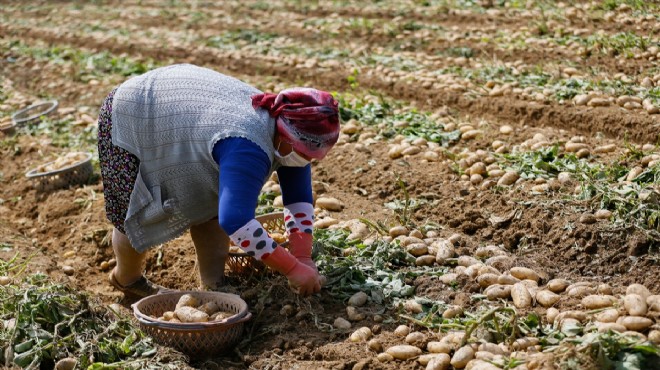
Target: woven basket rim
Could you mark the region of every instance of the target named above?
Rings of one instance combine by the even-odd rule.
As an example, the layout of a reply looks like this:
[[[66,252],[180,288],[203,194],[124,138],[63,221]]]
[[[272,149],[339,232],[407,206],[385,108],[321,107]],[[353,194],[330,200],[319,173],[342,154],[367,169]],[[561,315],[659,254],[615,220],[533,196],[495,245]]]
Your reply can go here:
[[[135,316],[141,324],[178,331],[213,331],[219,329],[226,329],[235,325],[249,320],[252,316],[248,309],[247,303],[239,296],[235,294],[221,292],[203,291],[189,291],[169,291],[160,293],[143,298],[131,305]],[[218,321],[194,323],[173,323],[155,319],[139,311],[144,305],[168,298],[174,296],[180,297],[185,294],[189,294],[195,296],[204,296],[214,298],[221,298],[225,300],[237,301],[240,307],[239,312],[227,318]]]
[[[51,176],[70,171],[78,167],[82,166],[91,161],[92,157],[92,154],[88,152],[71,152],[74,153],[84,153],[86,158],[80,161],[65,167],[56,170],[45,172],[38,172],[37,168],[32,169],[26,173],[26,177],[31,178],[36,178],[40,177]],[[52,161],[44,164],[47,165],[55,162],[56,161]]]

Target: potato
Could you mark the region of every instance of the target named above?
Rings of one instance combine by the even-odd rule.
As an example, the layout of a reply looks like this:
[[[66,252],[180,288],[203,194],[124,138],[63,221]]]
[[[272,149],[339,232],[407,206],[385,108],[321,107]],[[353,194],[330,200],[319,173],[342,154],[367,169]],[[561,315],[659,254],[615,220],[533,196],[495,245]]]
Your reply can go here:
[[[218,311],[209,316],[209,321],[220,321],[230,317],[234,315],[234,313],[232,312],[222,311]]]
[[[365,315],[358,310],[358,308],[351,306],[347,306],[346,309],[348,321],[354,322],[361,321],[365,319]]]
[[[554,305],[560,298],[560,296],[548,290],[541,290],[536,293],[536,299],[539,304],[544,307],[548,307]]]
[[[422,354],[422,350],[417,347],[410,345],[397,345],[387,349],[386,352],[394,358],[396,359],[405,360],[418,356]]]
[[[619,316],[619,312],[617,309],[611,308],[613,309],[608,309],[601,312],[595,315],[595,319],[600,322],[607,323],[615,323]]]
[[[183,306],[175,309],[174,313],[180,321],[185,323],[198,322],[205,322],[209,321],[209,315],[204,312],[200,311],[193,307],[187,306]]]
[[[416,257],[419,257],[427,254],[428,252],[428,247],[426,244],[422,243],[414,243],[406,246],[405,248],[407,252]]]
[[[367,343],[367,347],[371,350],[375,352],[381,352],[383,348],[382,343],[377,339],[372,339]]]
[[[626,310],[630,316],[646,316],[648,309],[647,304],[645,300],[641,295],[637,294],[627,294],[624,298],[624,306]]]
[[[455,368],[461,369],[467,366],[468,362],[474,359],[475,351],[469,344],[458,349],[454,354],[451,359],[450,364]]]
[[[219,311],[219,307],[215,301],[210,301],[208,302],[203,304],[196,308],[199,310],[203,312],[204,312],[210,316],[218,311]]]
[[[554,323],[556,318],[559,314],[559,310],[555,308],[551,307],[546,311],[546,318],[548,322],[548,323],[552,324]]]
[[[459,316],[463,314],[463,307],[459,306],[453,306],[449,307],[443,312],[442,317],[446,319],[450,319]]]
[[[631,284],[626,290],[626,295],[631,294],[637,294],[641,296],[645,299],[652,294],[651,293],[644,285],[638,284]]]
[[[561,322],[562,320],[569,319],[573,319],[581,322],[586,320],[587,319],[587,315],[585,312],[581,311],[573,310],[568,310],[570,311],[565,311],[558,314],[555,319],[555,322]]]
[[[339,318],[336,318],[333,324],[334,327],[338,329],[345,330],[346,330],[351,328],[351,323],[347,320],[341,317],[337,317]]]
[[[660,311],[660,295],[650,295],[646,298],[646,302],[649,310],[654,311]]]
[[[405,226],[398,225],[400,226],[395,226],[390,229],[389,231],[389,235],[394,238],[396,238],[398,236],[406,235],[410,232],[409,231]]]
[[[484,273],[486,274],[479,275],[477,278],[477,283],[483,288],[485,288],[492,285],[497,284],[499,276],[495,274],[491,273]]]
[[[469,256],[463,255],[458,258],[457,262],[459,266],[469,267],[470,266],[481,263],[479,260],[471,256]]]
[[[173,311],[167,311],[163,313],[163,319],[167,321],[169,321],[177,316],[175,314]]]
[[[570,283],[567,280],[563,279],[554,279],[549,281],[546,288],[555,293],[560,293],[566,290]]]
[[[660,344],[660,330],[651,330],[648,334],[648,340],[655,344],[658,345]]]
[[[518,180],[519,176],[518,172],[512,171],[508,171],[498,180],[497,184],[501,186],[508,186],[513,184]]]
[[[285,235],[280,233],[271,233],[270,235],[271,237],[276,243],[281,244],[285,242],[287,240]]]
[[[526,308],[531,306],[532,302],[532,297],[529,291],[526,286],[522,283],[517,283],[512,286],[511,291],[511,296],[515,307],[520,308]]]
[[[480,344],[478,348],[478,351],[483,352],[488,352],[494,355],[503,355],[505,354],[501,347],[498,345],[494,343],[485,342],[485,343]]]
[[[572,297],[582,297],[596,293],[596,288],[590,286],[584,285],[580,285],[578,286],[569,286],[567,289],[567,295],[571,296]]]
[[[377,356],[377,358],[379,362],[388,362],[393,360],[394,358],[391,354],[383,352],[384,353],[379,353]]]
[[[452,347],[449,343],[444,342],[432,341],[427,344],[427,351],[431,353],[443,353],[447,354],[451,352],[453,348]]]
[[[404,302],[403,307],[407,312],[413,313],[415,314],[420,313],[424,310],[423,309],[422,305],[414,300],[406,300],[408,301]]]
[[[370,328],[366,327],[361,327],[351,334],[349,338],[351,342],[360,342],[365,341],[371,338],[372,334],[372,332]]]
[[[431,360],[432,359],[438,356],[438,354],[421,354],[416,360],[418,363],[424,366],[428,364]]]
[[[502,274],[504,275],[499,275],[498,278],[497,283],[501,285],[513,285],[516,283],[520,282],[520,279],[514,277],[508,274]]]
[[[537,273],[533,270],[528,268],[522,267],[514,267],[510,269],[510,274],[515,277],[521,280],[532,280],[538,282],[540,278],[539,274]]]
[[[0,285],[5,286],[11,283],[12,281],[12,279],[10,277],[6,276],[0,276]]]
[[[330,211],[334,211],[337,212],[342,210],[343,206],[339,200],[335,198],[329,197],[319,197],[316,201],[315,203],[316,207]]]
[[[356,293],[349,298],[348,303],[349,306],[358,307],[362,306],[367,303],[368,298],[367,294],[361,291]]]
[[[616,323],[625,326],[629,330],[638,331],[642,331],[653,325],[653,320],[649,319],[645,317],[631,316],[622,316],[617,319]]]
[[[437,354],[427,363],[426,370],[444,370],[448,369],[450,362],[450,358],[448,354]]]
[[[605,323],[597,322],[596,325],[598,329],[598,332],[602,333],[610,331],[621,332],[619,333],[626,331],[626,327],[620,324],[609,322]]]
[[[410,333],[410,329],[408,326],[404,325],[400,325],[394,330],[394,334],[400,337],[404,337],[408,335]]]
[[[616,297],[609,295],[590,295],[583,298],[581,302],[583,306],[587,309],[598,309],[613,306],[617,301]]]
[[[426,338],[426,337],[423,333],[419,332],[410,332],[405,338],[405,342],[409,344],[413,344],[423,342],[425,342]]]
[[[487,361],[483,360],[476,359],[471,361],[470,361],[466,368],[466,369],[471,370],[500,370],[501,368]]]
[[[525,337],[517,339],[513,342],[512,348],[517,351],[525,350],[529,347],[537,345],[539,343],[539,339],[534,337]]]
[[[198,302],[197,298],[196,298],[189,294],[183,294],[179,299],[177,303],[175,308],[178,309],[178,308],[187,306],[188,307],[195,307],[199,306],[199,302]]]
[[[484,292],[489,300],[507,299],[511,296],[512,286],[508,285],[503,285],[495,284],[497,285],[492,285],[487,288]]]
[[[455,249],[453,245],[447,240],[443,240],[438,241],[431,244],[437,249],[436,258],[436,262],[441,265],[444,265],[447,261],[447,259],[455,257]]]
[[[57,370],[74,370],[77,364],[77,359],[68,357],[66,358],[60,359],[55,365],[54,369]]]

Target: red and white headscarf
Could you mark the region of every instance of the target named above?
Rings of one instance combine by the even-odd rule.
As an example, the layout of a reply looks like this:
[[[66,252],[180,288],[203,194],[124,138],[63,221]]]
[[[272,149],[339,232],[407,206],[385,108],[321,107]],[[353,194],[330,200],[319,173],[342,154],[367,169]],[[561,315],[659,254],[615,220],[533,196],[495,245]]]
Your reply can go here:
[[[262,108],[268,111],[271,117],[276,117],[276,127],[283,140],[291,144],[295,151],[311,158],[322,159],[337,141],[339,136],[339,114],[338,103],[330,93],[310,88],[293,88],[284,90],[278,94],[265,93],[252,96],[252,104],[255,109]]]

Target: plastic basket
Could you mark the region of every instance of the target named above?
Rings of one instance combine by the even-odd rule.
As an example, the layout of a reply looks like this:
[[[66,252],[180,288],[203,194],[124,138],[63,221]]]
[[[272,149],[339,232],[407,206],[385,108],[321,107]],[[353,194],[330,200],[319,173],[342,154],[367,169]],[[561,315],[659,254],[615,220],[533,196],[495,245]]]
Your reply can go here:
[[[39,172],[38,167],[27,172],[25,176],[33,180],[36,191],[48,191],[56,189],[68,187],[74,185],[86,183],[93,172],[93,168],[91,163],[92,153],[85,153],[84,159],[68,166],[56,170],[45,172]],[[44,164],[49,165],[55,161]]]
[[[237,295],[218,292],[188,291],[170,291],[143,298],[132,305],[134,314],[142,330],[153,338],[156,343],[174,348],[194,358],[206,358],[221,355],[231,349],[242,336],[244,325],[252,316],[248,309],[247,303]],[[157,319],[151,316],[160,317],[165,311],[173,311],[179,299],[184,294],[189,294],[198,299],[200,305],[209,302],[214,301],[222,311],[235,312],[235,315],[220,321],[193,323],[173,323]]]
[[[11,135],[15,133],[16,129],[16,123],[12,121],[10,122],[8,122],[0,124],[0,132],[2,132],[6,135]]]
[[[30,123],[39,120],[41,116],[46,116],[53,113],[57,110],[59,104],[57,100],[49,101],[32,105],[18,111],[13,114],[12,117],[13,122],[17,125],[22,125]]]
[[[226,264],[228,273],[232,274],[243,275],[258,274],[263,273],[268,270],[264,264],[253,257],[241,252],[230,252]],[[284,234],[285,231],[284,218],[283,212],[274,212],[258,216],[256,218],[268,232],[273,233],[275,232]],[[231,242],[230,247],[235,245]],[[281,245],[286,246],[287,242]]]

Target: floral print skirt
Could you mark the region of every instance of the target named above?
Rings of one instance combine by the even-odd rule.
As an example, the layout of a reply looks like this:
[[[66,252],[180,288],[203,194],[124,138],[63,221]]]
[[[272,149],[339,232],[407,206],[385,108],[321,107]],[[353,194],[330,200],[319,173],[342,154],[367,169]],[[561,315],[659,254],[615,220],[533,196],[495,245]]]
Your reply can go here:
[[[131,195],[138,172],[140,161],[136,156],[125,150],[112,144],[112,107],[113,97],[117,89],[115,88],[105,99],[99,113],[98,128],[98,148],[105,203],[106,215],[110,222],[121,232],[125,234],[124,224]]]

